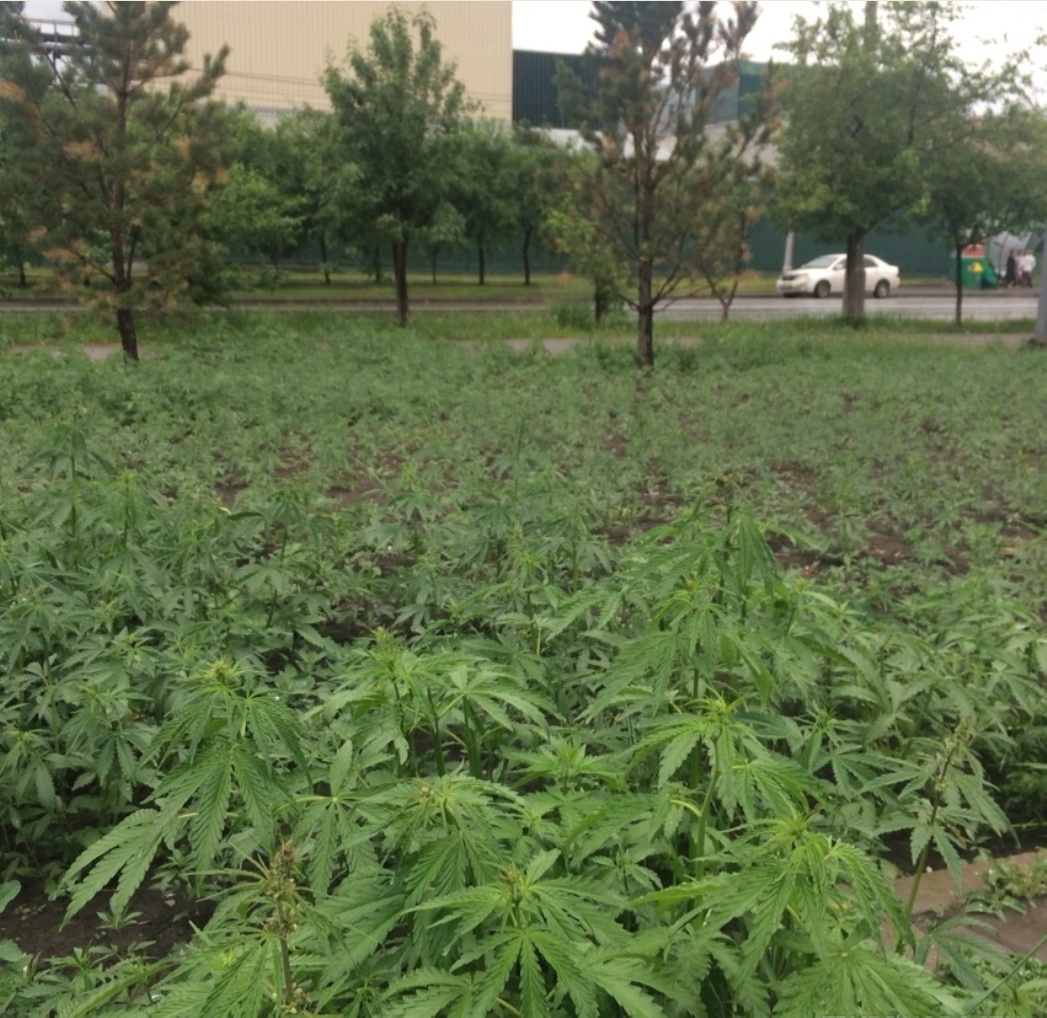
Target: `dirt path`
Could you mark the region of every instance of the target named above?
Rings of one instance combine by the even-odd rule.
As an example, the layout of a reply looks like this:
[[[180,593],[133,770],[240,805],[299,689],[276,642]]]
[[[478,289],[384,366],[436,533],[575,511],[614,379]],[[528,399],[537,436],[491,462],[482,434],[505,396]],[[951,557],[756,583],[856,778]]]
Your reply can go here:
[[[1007,333],[938,333],[916,334],[905,337],[907,341],[975,348],[998,346],[1014,350],[1026,347],[1031,342],[1027,332]],[[626,348],[632,346],[632,339],[625,337],[616,337],[608,339],[551,337],[539,340],[519,338],[505,340],[504,345],[516,352],[525,352],[538,347],[551,356],[559,356],[578,346],[600,342],[607,345]],[[87,359],[94,362],[102,362],[122,351],[118,343],[87,343],[79,348]],[[23,355],[46,351],[55,356],[61,356],[63,352],[60,348],[34,344],[14,344],[6,349],[12,354]],[[703,341],[699,336],[667,336],[659,339],[658,344],[664,347],[700,347]],[[476,339],[453,340],[456,345],[474,349],[488,345],[487,341]]]

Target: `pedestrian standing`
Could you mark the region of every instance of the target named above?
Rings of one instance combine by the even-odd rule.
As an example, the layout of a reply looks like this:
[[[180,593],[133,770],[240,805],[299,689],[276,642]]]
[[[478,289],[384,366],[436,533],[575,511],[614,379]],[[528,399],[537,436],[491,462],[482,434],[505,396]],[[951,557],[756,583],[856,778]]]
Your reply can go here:
[[[1031,250],[1025,249],[1019,259],[1018,264],[1021,285],[1031,287],[1032,285],[1032,275],[1035,269],[1036,263],[1035,257]]]
[[[1006,262],[1004,281],[1008,288],[1016,286],[1017,280],[1017,262],[1014,251],[1012,249],[1008,254]]]

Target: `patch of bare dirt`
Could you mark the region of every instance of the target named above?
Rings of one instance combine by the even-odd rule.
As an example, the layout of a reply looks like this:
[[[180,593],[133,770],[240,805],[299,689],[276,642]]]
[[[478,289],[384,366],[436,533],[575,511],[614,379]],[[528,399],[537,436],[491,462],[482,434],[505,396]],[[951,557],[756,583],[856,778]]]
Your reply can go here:
[[[82,347],[83,352],[88,359],[92,361],[99,362],[106,360],[111,356],[121,352],[121,348],[119,344],[111,343],[89,343]]]
[[[114,930],[99,918],[106,908],[107,900],[103,894],[63,925],[67,901],[63,898],[51,900],[43,884],[24,886],[19,894],[0,914],[0,940],[12,939],[24,953],[39,959],[67,957],[76,949],[99,947],[111,953],[126,954],[133,945],[149,944],[142,952],[153,958],[165,958],[176,944],[186,942],[192,937],[193,925],[201,926],[209,919],[214,907],[210,902],[188,903],[174,893],[142,888],[136,892],[128,909],[130,919]]]
[[[865,554],[869,558],[875,559],[886,565],[894,564],[910,557],[911,549],[905,538],[882,522],[873,521],[869,524],[870,538]]]

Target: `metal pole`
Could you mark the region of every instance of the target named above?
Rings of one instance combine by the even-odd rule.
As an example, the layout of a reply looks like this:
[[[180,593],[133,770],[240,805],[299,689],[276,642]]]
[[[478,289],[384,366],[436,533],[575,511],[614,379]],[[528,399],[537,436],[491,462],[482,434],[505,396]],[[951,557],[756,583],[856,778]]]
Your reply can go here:
[[[1037,317],[1034,338],[1041,344],[1047,344],[1047,285],[1044,285],[1044,268],[1041,264],[1039,295],[1037,309]],[[1046,240],[1040,258],[1047,258],[1047,242]],[[1044,235],[1047,237],[1047,230]]]

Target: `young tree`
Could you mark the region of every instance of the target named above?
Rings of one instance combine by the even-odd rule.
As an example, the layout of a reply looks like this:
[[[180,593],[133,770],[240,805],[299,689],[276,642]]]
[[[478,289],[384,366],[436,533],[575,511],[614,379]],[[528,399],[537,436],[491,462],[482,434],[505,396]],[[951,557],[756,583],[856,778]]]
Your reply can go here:
[[[525,126],[517,126],[514,132],[516,157],[514,163],[518,201],[516,207],[517,214],[516,227],[520,241],[525,286],[531,286],[531,245],[547,224],[549,214],[555,203],[555,194],[569,154],[546,139],[541,133]]]
[[[245,108],[230,115],[230,151],[233,161],[226,178],[203,218],[205,229],[227,250],[264,257],[276,268],[280,258],[300,249],[305,236],[301,172],[296,172],[305,160],[294,158],[283,138],[274,130],[266,127]]]
[[[315,239],[319,248],[325,284],[331,284],[331,248],[337,237],[336,224],[328,209],[326,184],[331,175],[331,166],[327,157],[334,127],[333,117],[328,113],[306,108],[282,118],[275,127],[276,157],[275,163],[276,184],[284,196],[295,201],[301,228],[299,241],[304,242],[310,237]]]
[[[448,193],[448,171],[454,165],[453,144],[469,108],[462,84],[455,79],[455,65],[444,63],[432,16],[423,11],[410,17],[395,5],[371,25],[369,49],[349,48],[349,76],[329,66],[324,77],[338,129],[337,145],[342,161],[353,165],[357,174],[352,187],[343,190],[343,199],[353,207],[347,211],[349,219],[370,222],[377,237],[391,245],[399,325],[409,324],[407,261],[410,245],[432,223]]]
[[[594,318],[598,325],[614,302],[623,299],[618,295],[632,291],[628,268],[605,239],[599,214],[600,206],[591,184],[599,172],[599,156],[591,149],[573,153],[561,164],[553,192],[555,197],[546,214],[545,228],[553,247],[568,258],[569,267],[592,281]]]
[[[715,2],[699,2],[693,11],[681,2],[595,2],[592,16],[597,23],[596,42],[586,51],[596,70],[591,88],[566,68],[560,75],[561,103],[582,125],[582,134],[599,158],[580,162],[578,172],[590,171],[582,187],[597,243],[604,247],[617,266],[606,281],[624,280],[617,295],[637,312],[637,364],[653,367],[654,311],[695,276],[692,239],[702,203],[711,196],[701,192],[695,170],[713,155],[707,128],[714,120],[717,105],[727,88],[738,80],[737,66],[744,40],[756,23],[758,8],[755,2],[734,2],[728,19],[718,16]],[[560,239],[584,262],[585,254],[571,243],[572,234],[589,244],[588,229],[567,230]],[[712,176],[705,179],[718,188]]]
[[[486,283],[486,254],[488,246],[509,239],[519,215],[518,151],[512,135],[493,122],[470,124],[459,136],[458,161],[452,186],[452,201],[463,217],[466,236],[475,244],[478,261],[478,281],[481,286]]]
[[[0,257],[17,269],[20,287],[26,287],[28,282],[25,270],[26,259],[31,248],[29,236],[34,226],[32,211],[37,187],[32,174],[32,151],[19,131],[4,123],[0,128]]]
[[[0,121],[0,258],[17,266],[20,287],[28,286],[25,268],[27,255],[31,249],[29,234],[33,227],[32,210],[33,198],[37,188],[31,169],[32,141],[21,128],[17,118],[9,118],[7,110],[0,109],[3,117]],[[0,60],[9,58],[13,44],[17,47],[17,31],[25,5],[21,2],[0,2]],[[13,29],[16,33],[16,39],[9,36]]]
[[[808,230],[827,243],[845,239],[848,258],[843,309],[845,316],[859,319],[864,313],[863,242],[869,232],[898,213],[920,214],[943,179],[938,170],[957,153],[980,108],[993,104],[1013,81],[1017,70],[1012,63],[995,69],[974,67],[959,58],[951,26],[960,15],[956,5],[931,2],[877,4],[869,0],[859,21],[849,4],[830,3],[823,18],[795,20],[793,40],[785,47],[801,64],[788,77],[784,94],[785,126],[780,148],[778,216],[789,227]]]
[[[776,182],[776,171],[767,149],[771,134],[777,127],[777,97],[769,75],[764,90],[736,121],[726,126],[720,140],[714,145],[711,156],[696,172],[696,192],[706,196],[694,225],[693,250],[698,271],[721,306],[721,321],[726,322],[744,269],[749,257],[748,235],[766,204]]]
[[[202,260],[205,242],[196,227],[210,187],[223,172],[224,108],[205,102],[223,71],[226,51],[205,60],[202,73],[193,81],[182,80],[190,66],[182,56],[189,33],[170,16],[173,3],[111,3],[69,2],[63,8],[74,24],[75,41],[57,50],[18,13],[11,17],[3,65],[2,102],[31,148],[32,172],[36,188],[32,212],[37,225],[35,241],[73,284],[102,279],[108,284],[102,300],[113,312],[124,352],[129,359],[138,360],[135,312],[150,304],[164,304],[187,287],[187,280]]]
[[[437,261],[441,253],[448,248],[458,248],[463,246],[468,238],[466,231],[465,217],[451,202],[445,201],[436,212],[430,225],[422,231],[422,241],[430,257],[431,278],[433,285],[437,285]]]
[[[250,114],[238,126],[236,143],[238,168],[231,173],[227,188],[249,184],[247,197],[269,204],[267,209],[260,208],[254,217],[240,218],[238,229],[249,248],[264,253],[275,266],[280,258],[297,253],[313,239],[318,246],[325,283],[331,284],[330,248],[337,236],[338,224],[329,207],[335,204],[329,199],[335,188],[333,181],[339,174],[331,144],[333,117],[328,113],[305,107],[280,117],[273,127],[265,126]]]
[[[303,230],[298,201],[285,195],[261,170],[238,161],[230,168],[227,179],[201,220],[213,239],[220,240],[224,248],[243,254],[258,255],[268,260],[275,270],[281,257],[298,249]]]

